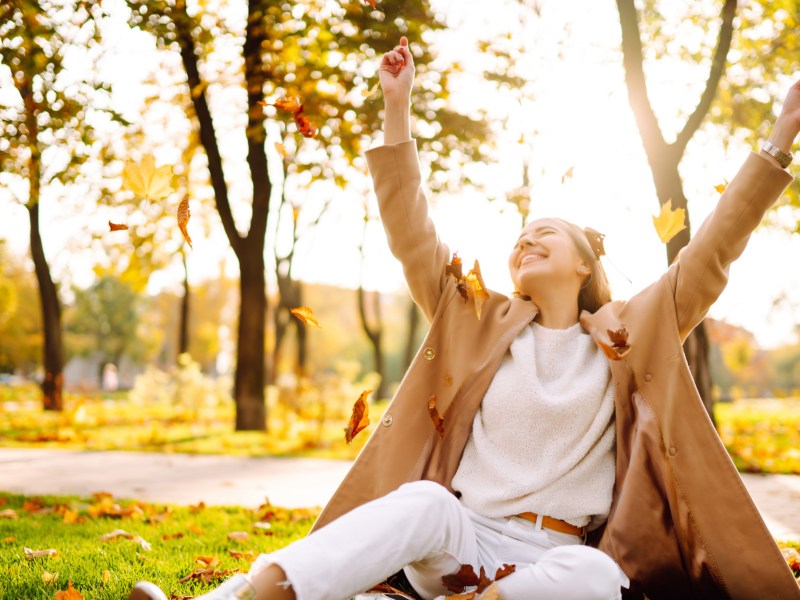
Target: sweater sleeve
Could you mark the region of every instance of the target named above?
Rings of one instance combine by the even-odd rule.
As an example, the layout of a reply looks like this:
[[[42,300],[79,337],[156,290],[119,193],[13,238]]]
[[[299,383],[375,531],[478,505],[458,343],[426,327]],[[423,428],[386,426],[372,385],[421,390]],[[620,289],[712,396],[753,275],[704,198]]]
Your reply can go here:
[[[727,283],[730,264],[741,255],[752,233],[768,209],[780,196],[793,179],[789,174],[758,154],[752,152],[736,175],[727,187],[714,210],[703,223],[668,271],[668,277],[674,294],[677,320],[681,339],[685,340],[694,327],[702,320],[710,307],[719,296]]]
[[[421,174],[415,139],[396,144],[380,146],[366,152],[366,158],[373,181],[381,217],[391,252],[402,264],[406,281],[414,300],[431,322],[446,282],[445,267],[449,259],[449,248],[439,240],[433,222],[429,217],[427,200],[422,187]]]

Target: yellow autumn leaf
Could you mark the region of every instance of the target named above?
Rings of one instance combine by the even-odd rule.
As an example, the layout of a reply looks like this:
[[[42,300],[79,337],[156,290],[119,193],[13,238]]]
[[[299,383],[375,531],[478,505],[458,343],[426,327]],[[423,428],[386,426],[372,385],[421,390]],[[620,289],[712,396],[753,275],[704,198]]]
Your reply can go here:
[[[682,208],[672,210],[672,203],[669,199],[661,208],[659,216],[653,216],[653,221],[657,234],[663,243],[667,243],[681,231],[686,228],[685,221],[686,211]]]
[[[724,192],[728,185],[728,180],[723,180],[725,181],[721,184],[715,185],[714,188],[720,194]]]
[[[290,309],[290,312],[302,322],[307,325],[317,327],[321,327],[315,317],[311,308],[304,306],[299,307]]]
[[[289,155],[285,145],[279,142],[275,142],[274,146],[282,158],[286,159]]]
[[[155,158],[150,154],[146,154],[139,163],[128,161],[123,169],[122,178],[122,186],[126,189],[132,191],[136,196],[153,201],[161,200],[173,192],[171,181],[173,173],[170,165],[155,166]]]
[[[490,297],[487,291],[481,275],[479,264],[475,259],[473,268],[465,277],[465,281],[474,300],[475,306],[475,311],[478,319],[480,320],[482,304]]]
[[[48,584],[56,582],[58,578],[58,573],[52,573],[44,571],[41,576],[44,584]]]
[[[361,93],[362,97],[366,98],[370,98],[374,96],[377,92],[379,89],[379,84],[377,81],[371,88],[362,90]]]
[[[108,569],[104,569],[101,578],[103,585],[107,584],[111,581],[112,577],[112,573]]]

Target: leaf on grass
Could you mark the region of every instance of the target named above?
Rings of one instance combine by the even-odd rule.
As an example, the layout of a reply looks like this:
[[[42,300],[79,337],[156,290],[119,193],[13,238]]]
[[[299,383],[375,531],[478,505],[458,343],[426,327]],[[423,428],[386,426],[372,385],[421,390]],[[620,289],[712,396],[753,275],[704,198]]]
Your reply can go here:
[[[255,551],[251,550],[242,551],[234,550],[228,550],[229,554],[232,558],[237,559],[242,559],[252,562],[256,559],[258,555]]]
[[[282,158],[286,159],[289,155],[285,145],[279,142],[275,142],[274,146]]]
[[[112,577],[112,573],[108,569],[104,569],[101,578],[103,585],[107,584],[111,581]]]
[[[198,535],[204,535],[204,530],[202,529],[198,526],[196,524],[190,523],[187,527],[187,528],[190,532],[195,534]]]
[[[0,497],[0,507],[4,506],[8,501],[7,498],[3,497]]]
[[[73,588],[72,582],[68,582],[68,589],[60,591],[55,593],[54,598],[56,600],[85,600],[82,594]]]
[[[66,524],[76,524],[82,521],[77,510],[66,509],[63,514],[63,522]]]
[[[345,439],[347,444],[351,443],[357,434],[368,426],[370,422],[368,414],[368,405],[366,401],[367,396],[374,391],[370,389],[363,391],[353,406],[351,417],[347,427],[344,429],[345,433]]]
[[[291,314],[297,318],[303,323],[307,325],[317,327],[321,327],[314,315],[312,309],[306,306],[299,307],[290,309]]]
[[[200,501],[197,505],[190,505],[189,508],[190,512],[194,513],[198,513],[206,508],[206,505],[204,501]]]
[[[148,551],[152,549],[149,543],[144,540],[141,536],[130,533],[122,529],[117,529],[100,536],[100,541],[104,542],[121,537],[131,540],[140,546],[143,550]]]
[[[686,228],[685,221],[686,210],[682,208],[672,210],[672,201],[669,200],[661,206],[661,210],[658,216],[653,216],[653,222],[658,235],[663,243],[667,243],[672,239],[681,231]]]
[[[37,497],[32,498],[24,501],[22,508],[25,511],[34,514],[44,514],[43,511],[47,508],[41,503],[41,499]]]
[[[206,568],[209,567],[213,567],[219,564],[219,559],[213,556],[195,556],[195,562],[198,566]]]
[[[436,394],[430,396],[428,403],[428,409],[429,415],[437,432],[439,433],[440,439],[443,439],[445,433],[444,431],[443,424],[444,418],[438,413]]]
[[[192,249],[192,242],[187,229],[188,222],[190,218],[189,203],[189,194],[185,194],[179,205],[177,212],[177,220],[178,226],[184,238]]]
[[[474,300],[475,306],[475,311],[478,319],[480,320],[482,304],[490,297],[487,291],[481,275],[479,264],[475,259],[473,268],[465,277],[466,284]]]
[[[15,510],[11,509],[5,509],[1,511],[0,512],[0,518],[11,519],[16,519],[19,517],[18,516]]]
[[[169,534],[164,534],[162,537],[163,540],[175,539],[179,539],[184,537],[185,534],[182,532],[175,532],[177,533]]]
[[[207,584],[225,579],[239,571],[236,569],[221,570],[210,567],[208,568],[200,568],[196,569],[179,580],[179,583],[185,583],[191,580],[197,580]]]
[[[114,223],[110,220],[108,221],[109,229],[111,232],[115,231],[119,231],[128,230],[129,228],[127,225],[123,224]]]
[[[48,549],[35,551],[29,548],[23,548],[24,557],[27,559],[41,558],[46,557],[58,557],[58,552],[54,549]]]
[[[269,522],[259,521],[253,524],[253,528],[267,530],[271,529],[271,525]]]
[[[41,576],[43,584],[48,584],[55,583],[58,578],[58,573],[52,573],[44,571]]]
[[[10,536],[3,538],[3,543],[10,544],[10,543],[14,543],[16,540],[16,536]]]
[[[727,187],[729,182],[725,179],[724,182],[720,184],[715,185],[714,188],[720,194],[724,192]]]
[[[574,166],[571,166],[563,173],[561,179],[561,183],[563,184],[569,179],[570,181],[573,177],[574,170]]]
[[[449,591],[456,592],[462,592],[469,587],[477,587],[477,592],[481,592],[492,584],[492,580],[486,577],[484,566],[480,566],[480,574],[476,575],[472,566],[468,564],[466,565],[461,565],[460,569],[456,572],[442,577],[442,583]]]
[[[154,157],[150,154],[146,154],[138,164],[133,161],[128,161],[123,169],[122,178],[122,187],[133,192],[136,196],[153,201],[162,199],[169,195],[173,190],[171,183],[173,173],[171,165],[164,165],[156,168]]]
[[[227,533],[226,537],[229,539],[242,542],[249,540],[249,533],[242,531],[234,531]]]

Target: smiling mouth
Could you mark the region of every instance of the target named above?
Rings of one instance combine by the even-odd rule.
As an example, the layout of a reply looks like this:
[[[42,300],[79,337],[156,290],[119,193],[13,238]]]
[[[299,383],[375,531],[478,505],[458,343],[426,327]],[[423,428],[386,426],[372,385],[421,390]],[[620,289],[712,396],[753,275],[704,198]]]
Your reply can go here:
[[[522,258],[519,265],[523,265],[532,262],[543,260],[547,257],[537,254],[529,254]]]

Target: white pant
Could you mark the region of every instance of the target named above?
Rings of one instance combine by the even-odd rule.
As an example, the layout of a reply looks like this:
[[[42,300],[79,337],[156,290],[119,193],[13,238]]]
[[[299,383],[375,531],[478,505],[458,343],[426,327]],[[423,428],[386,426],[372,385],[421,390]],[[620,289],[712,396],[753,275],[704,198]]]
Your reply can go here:
[[[565,600],[611,600],[621,598],[621,587],[628,587],[629,580],[614,561],[601,551],[583,545],[580,537],[553,531],[519,518],[486,518],[468,509],[444,487],[431,481],[418,481],[402,485],[392,493],[356,508],[306,537],[273,553],[260,555],[249,572],[254,575],[271,564],[276,564],[284,570],[298,600],[346,600],[402,569],[417,592],[427,600],[448,593],[441,583],[441,576],[457,572],[462,564],[471,564],[477,574],[482,565],[491,579],[504,563],[516,565],[516,571],[498,582],[502,600],[560,599]]]

